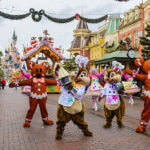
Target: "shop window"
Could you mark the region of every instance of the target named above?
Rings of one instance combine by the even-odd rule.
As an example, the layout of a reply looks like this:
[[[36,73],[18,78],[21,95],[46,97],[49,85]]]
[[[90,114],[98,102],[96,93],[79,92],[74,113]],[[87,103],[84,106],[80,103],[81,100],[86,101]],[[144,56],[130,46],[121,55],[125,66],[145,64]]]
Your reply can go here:
[[[137,32],[134,32],[134,47],[137,47],[138,45],[138,41]]]
[[[142,37],[142,31],[139,31],[138,34],[138,45],[140,45],[140,37]]]

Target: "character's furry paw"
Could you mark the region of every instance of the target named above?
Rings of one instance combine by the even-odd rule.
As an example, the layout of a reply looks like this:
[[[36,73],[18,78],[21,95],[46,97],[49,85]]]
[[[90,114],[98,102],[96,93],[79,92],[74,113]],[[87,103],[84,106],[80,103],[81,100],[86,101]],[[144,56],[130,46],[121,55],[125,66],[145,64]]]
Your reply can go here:
[[[11,88],[15,87],[15,83],[13,82],[9,84],[9,88]]]
[[[55,139],[57,140],[61,140],[62,139],[62,135],[58,134],[56,134]]]
[[[53,125],[54,124],[52,120],[44,120],[44,125]]]
[[[88,130],[86,130],[83,132],[84,136],[89,136],[89,137],[93,136],[93,133],[87,129]]]
[[[23,126],[23,127],[27,128],[25,127],[30,127],[30,122],[28,121],[26,121]]]
[[[119,128],[122,128],[123,126],[122,122],[117,122]]]
[[[110,128],[111,127],[111,123],[107,122],[106,122],[103,127],[106,128]]]
[[[146,126],[141,125],[136,128],[136,132],[140,133],[144,133],[146,129]]]

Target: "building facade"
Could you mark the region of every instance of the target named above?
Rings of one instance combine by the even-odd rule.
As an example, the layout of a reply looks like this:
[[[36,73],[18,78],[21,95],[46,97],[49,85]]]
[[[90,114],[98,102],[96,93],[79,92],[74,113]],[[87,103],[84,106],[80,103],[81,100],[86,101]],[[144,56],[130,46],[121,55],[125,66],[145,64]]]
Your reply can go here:
[[[144,12],[144,25],[147,26],[145,25],[150,24],[150,0],[148,0],[143,4]]]
[[[70,49],[66,50],[69,52],[70,52],[70,58],[72,58],[76,56],[77,55],[81,55],[89,58],[90,56],[88,44],[91,38],[92,37],[91,32],[88,27],[87,23],[79,19],[79,22],[75,30],[74,31],[74,40],[72,41]]]
[[[121,22],[121,25],[119,27],[119,39],[123,40],[124,41],[127,37],[130,38],[131,42],[131,46],[138,49],[139,50],[139,54],[141,54],[142,45],[141,47],[139,40],[140,42],[140,37],[144,36],[144,9],[142,3],[140,6],[136,6],[134,9],[130,9],[129,12],[124,13],[124,16]]]
[[[97,32],[95,35],[95,36],[92,37],[90,43],[89,41],[90,56],[91,67],[95,67],[95,63],[94,62],[99,59],[103,57],[104,55],[104,45],[105,41],[104,38],[100,37]],[[102,71],[100,70],[102,69],[98,68],[99,71]]]

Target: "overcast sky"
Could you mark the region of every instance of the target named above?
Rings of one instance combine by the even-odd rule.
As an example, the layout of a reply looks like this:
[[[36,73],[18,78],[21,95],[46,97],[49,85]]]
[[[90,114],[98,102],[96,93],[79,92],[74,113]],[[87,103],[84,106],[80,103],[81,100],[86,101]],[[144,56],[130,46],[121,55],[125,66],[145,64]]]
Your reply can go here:
[[[61,18],[65,17],[69,17],[77,13],[90,18],[96,18],[106,14],[117,13],[122,13],[129,10],[130,8],[134,8],[134,6],[139,4],[143,1],[141,0],[131,0],[128,2],[122,2],[124,3],[117,2],[113,0],[0,0],[0,11],[13,14],[23,14],[27,12],[30,8],[34,8],[36,10],[44,9],[46,13],[52,16],[58,17]],[[76,20],[70,23],[64,24],[62,24],[54,23],[50,21],[43,17],[43,18],[39,23],[35,22],[29,17],[25,19],[17,21],[5,19],[5,18],[0,17],[0,51],[4,51],[11,39],[14,30],[14,28],[18,37],[17,44],[17,49],[18,47],[20,53],[22,53],[23,48],[23,44],[25,45],[29,45],[31,37],[34,36],[43,36],[43,30],[47,29],[49,33],[54,39],[55,46],[58,47],[61,45],[64,49],[68,49],[70,46],[73,39],[73,30],[76,28],[78,21]],[[89,24],[89,28],[93,31],[96,31],[100,25],[101,24]],[[146,0],[144,0],[145,3]]]

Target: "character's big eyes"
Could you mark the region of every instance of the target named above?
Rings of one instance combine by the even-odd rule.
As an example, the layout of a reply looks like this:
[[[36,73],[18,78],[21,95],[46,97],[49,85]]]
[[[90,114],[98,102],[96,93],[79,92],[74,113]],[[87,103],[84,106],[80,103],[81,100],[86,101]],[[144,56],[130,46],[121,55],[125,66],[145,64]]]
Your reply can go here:
[[[38,69],[36,69],[37,74],[38,73]]]
[[[87,74],[86,72],[82,72],[80,76],[80,77],[84,77],[88,75]]]
[[[111,77],[114,77],[116,75],[113,73],[112,72]]]
[[[42,73],[42,68],[40,68],[40,73]]]

